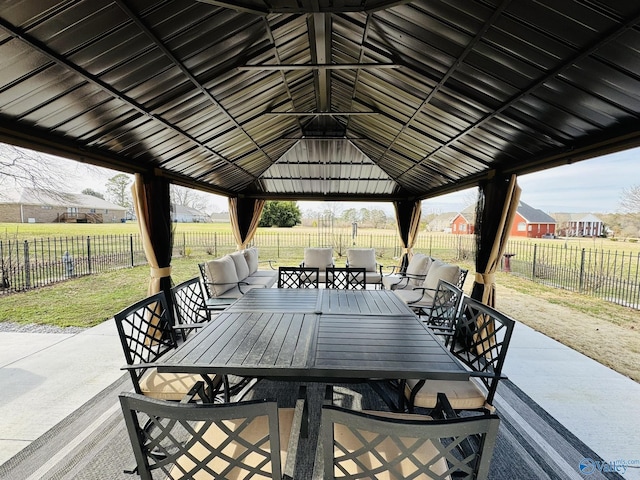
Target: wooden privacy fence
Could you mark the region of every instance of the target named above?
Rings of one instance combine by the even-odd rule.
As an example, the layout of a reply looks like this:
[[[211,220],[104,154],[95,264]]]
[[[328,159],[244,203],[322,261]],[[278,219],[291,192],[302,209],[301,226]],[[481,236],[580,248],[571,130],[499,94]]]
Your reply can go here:
[[[23,291],[76,277],[147,264],[139,235],[106,235],[102,236],[44,238],[21,241],[0,241],[0,294]],[[640,310],[640,252],[588,249],[552,242],[535,243],[519,240],[509,240],[506,251],[509,255],[511,273],[547,285],[593,296]],[[344,264],[346,250],[353,246],[360,248],[375,248],[379,263],[389,267],[396,265],[403,251],[396,233],[385,232],[355,236],[347,233],[334,234],[330,236],[301,232],[279,232],[259,231],[254,238],[254,245],[259,247],[261,259],[272,259],[281,265],[296,265],[302,260],[305,247],[331,246],[334,250],[337,265]],[[191,257],[203,260],[219,257],[236,250],[235,240],[230,232],[184,232],[174,236],[174,257]],[[473,264],[475,257],[475,236],[426,233],[419,235],[415,250],[447,261],[455,261]]]

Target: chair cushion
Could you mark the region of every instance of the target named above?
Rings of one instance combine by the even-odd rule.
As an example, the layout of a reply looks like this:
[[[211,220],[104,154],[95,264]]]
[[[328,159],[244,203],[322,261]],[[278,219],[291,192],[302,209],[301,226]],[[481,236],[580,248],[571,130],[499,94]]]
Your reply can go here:
[[[371,248],[365,248],[357,249],[353,248],[351,249],[347,249],[347,259],[349,267],[356,268],[365,268],[367,272],[376,272],[376,266],[375,249]]]
[[[467,381],[427,380],[417,393],[413,405],[425,408],[433,408],[436,404],[438,392],[445,393],[451,405],[454,410],[477,409],[485,407],[486,399],[485,395],[478,385],[473,379]],[[407,380],[405,391],[406,398],[409,398],[411,391],[420,380]]]
[[[235,263],[229,255],[226,255],[219,259],[211,260],[206,262],[207,277],[211,283],[210,287],[215,297],[216,296],[221,296],[227,291],[237,286],[238,278]]]
[[[319,268],[321,271],[326,269],[326,267],[333,265],[333,248],[305,248],[304,253],[304,266],[312,268]]]
[[[433,303],[434,296],[434,292],[429,290],[423,292],[423,290],[413,290],[411,287],[406,289],[399,289],[393,290],[397,297],[406,303],[416,307],[430,307]]]
[[[382,275],[378,272],[371,272],[367,271],[366,274],[366,283],[369,284],[380,284],[382,281]]]
[[[238,281],[243,281],[250,273],[250,269],[248,265],[243,252],[235,252],[229,255],[234,262],[238,279]]]
[[[399,274],[392,274],[388,275],[384,275],[382,278],[382,284],[385,289],[392,290],[394,286],[398,284],[402,281],[404,277],[403,277]]]
[[[359,464],[363,465],[372,470],[381,465],[377,457],[381,457],[388,461],[395,458],[403,458],[403,452],[392,438],[385,438],[380,442],[375,442],[375,448],[373,452],[363,449],[363,440],[354,434],[353,427],[335,423],[334,428],[334,440],[340,447],[337,453],[341,456],[346,453],[343,449],[351,453],[360,453],[355,457],[358,461],[340,461],[340,467],[345,468],[352,476],[363,472]],[[450,478],[446,473],[449,468],[445,459],[431,442],[427,441],[408,458],[414,457],[413,461],[405,458],[397,466],[399,471],[403,473],[403,479],[415,475],[415,460],[424,465],[434,463],[428,468],[435,473],[434,477],[446,479]],[[366,411],[366,413],[387,418],[431,420],[429,416],[406,414],[400,414]],[[367,443],[376,440],[377,434],[361,430],[357,430]],[[397,476],[391,476],[385,471],[378,471],[375,476],[376,480],[396,480]],[[411,445],[416,441],[410,437],[401,441],[407,445]]]
[[[166,373],[159,373],[154,369],[148,369],[139,381],[141,392],[146,396],[160,400],[181,401],[186,394],[197,382],[202,380],[201,375]]]
[[[282,408],[278,410],[281,467],[283,471],[286,464],[287,453],[295,412],[294,408]],[[183,468],[174,466],[171,470],[169,478],[176,480],[186,478],[182,472],[188,471],[195,466],[191,458],[205,459],[211,453],[201,442],[197,442],[188,450],[188,455],[184,455],[177,460],[176,464]],[[257,444],[263,442],[269,433],[268,416],[260,416],[255,418],[242,434],[242,438],[248,444]],[[214,423],[208,429],[203,436],[204,441],[214,447],[220,447],[230,437]],[[231,442],[223,448],[225,453],[232,458],[238,458],[246,454],[247,449],[243,443]],[[215,455],[207,464],[210,469],[215,472],[222,472],[230,466],[223,456]],[[248,472],[243,469],[234,468],[228,472],[225,478],[232,479],[239,479],[248,478],[248,474],[256,474],[256,472]],[[250,454],[243,459],[242,464],[258,467],[265,459],[262,455]],[[227,429],[234,431],[247,420],[242,418],[222,421]],[[208,472],[202,471],[189,478],[197,480],[213,478]],[[268,444],[260,446],[262,451],[270,451]],[[261,468],[268,468],[266,465]]]
[[[258,250],[256,247],[252,247],[244,250],[244,254],[247,264],[249,268],[249,275],[255,273],[258,269],[258,263],[259,259]]]
[[[423,276],[427,274],[429,270],[432,263],[432,258],[426,255],[419,253],[415,253],[407,266],[406,272],[408,275]],[[417,279],[409,279],[408,285],[416,286],[421,284],[421,280]]]
[[[422,286],[433,290],[437,289],[438,284],[441,279],[446,281],[454,285],[457,285],[460,274],[460,270],[459,266],[445,263],[438,260],[435,260],[429,269]]]
[[[260,286],[265,288],[269,288],[273,286],[277,281],[277,272],[272,272],[276,275],[258,275],[254,274],[246,278],[244,281],[251,286]],[[248,287],[242,284],[240,288],[244,291],[246,291]]]

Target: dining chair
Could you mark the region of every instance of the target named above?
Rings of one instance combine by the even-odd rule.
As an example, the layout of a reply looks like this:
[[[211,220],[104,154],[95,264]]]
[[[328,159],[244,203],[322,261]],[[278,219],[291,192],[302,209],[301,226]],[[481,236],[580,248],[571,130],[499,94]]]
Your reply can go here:
[[[184,341],[192,329],[201,327],[211,320],[211,314],[206,304],[206,300],[204,296],[202,284],[199,277],[194,277],[171,288],[171,293],[175,310],[177,323],[174,328],[180,331]]]
[[[203,287],[208,299],[214,297],[213,293],[211,289],[211,285],[206,271],[206,267],[205,263],[198,263],[198,266]]]
[[[291,288],[314,289],[319,288],[319,268],[311,267],[278,267],[278,288]]]
[[[449,345],[450,352],[471,371],[471,378],[467,381],[435,380],[419,380],[411,379],[401,382],[405,384],[401,390],[407,402],[409,411],[413,411],[414,407],[433,408],[436,402],[438,392],[444,392],[455,410],[465,410],[494,411],[493,401],[499,381],[503,378],[502,371],[515,324],[514,320],[502,313],[468,296],[464,296]]]
[[[456,286],[446,281],[441,279],[438,284],[431,307],[427,309],[428,314],[425,323],[433,332],[444,339],[447,346],[454,333],[455,324],[458,317],[463,296],[462,290]]]
[[[137,302],[114,315],[116,325],[127,365],[126,369],[130,374],[135,392],[154,398],[175,401],[181,401],[199,380],[207,382],[207,390],[212,397],[222,389],[222,379],[214,376],[202,376],[189,374],[159,373],[151,364],[165,354],[177,347],[177,337],[173,327],[172,317],[169,311],[165,293],[162,291]]]
[[[126,391],[119,396],[125,423],[137,466],[135,470],[142,480],[150,480],[159,476],[174,479],[273,479],[292,478],[297,456],[297,446],[305,416],[305,397],[298,398],[295,408],[279,408],[276,401],[262,400],[215,404],[194,403],[195,396],[178,403],[154,399]]]
[[[346,267],[327,267],[326,272],[326,288],[331,289],[341,289],[362,290],[366,289],[366,268]]]
[[[423,415],[365,410],[357,411],[344,408],[327,401],[321,410],[321,428],[318,451],[312,479],[386,479],[390,480],[413,479],[487,479],[500,421],[498,416],[491,414],[459,418],[446,404],[446,396],[439,394],[438,419]]]

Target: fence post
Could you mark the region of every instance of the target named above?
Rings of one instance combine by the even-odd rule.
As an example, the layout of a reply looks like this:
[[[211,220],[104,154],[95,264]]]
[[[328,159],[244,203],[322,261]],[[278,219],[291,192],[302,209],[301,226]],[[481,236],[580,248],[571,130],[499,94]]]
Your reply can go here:
[[[214,232],[214,257],[216,257],[218,256],[217,251],[217,232]]]
[[[131,267],[134,267],[134,255],[133,238],[133,234],[130,234],[130,253],[131,263]]]
[[[28,242],[26,239],[24,242],[24,248],[25,282],[25,286],[26,288],[30,288],[30,270],[29,249]]]
[[[276,237],[277,243],[277,258],[280,258],[280,236],[278,232]]]
[[[92,270],[91,253],[91,247],[90,236],[87,236],[87,262],[88,274],[92,274]]]
[[[581,251],[581,261],[580,265],[579,284],[579,293],[583,293],[584,281],[584,277],[585,255],[585,250],[584,247]]]
[[[537,252],[537,244],[534,244],[532,268],[532,280],[536,281],[535,280],[536,276],[536,272]]]

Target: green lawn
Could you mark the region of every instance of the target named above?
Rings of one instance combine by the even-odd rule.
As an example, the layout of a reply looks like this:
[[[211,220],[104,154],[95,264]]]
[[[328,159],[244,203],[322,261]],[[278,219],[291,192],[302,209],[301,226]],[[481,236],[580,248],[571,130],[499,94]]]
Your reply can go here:
[[[31,323],[53,325],[64,327],[68,326],[89,327],[94,326],[112,317],[115,313],[147,295],[147,289],[149,281],[149,267],[126,268],[101,274],[80,277],[46,287],[0,297],[0,322],[10,321],[25,324]],[[197,259],[186,258],[173,260],[172,277],[176,284],[198,275]]]

